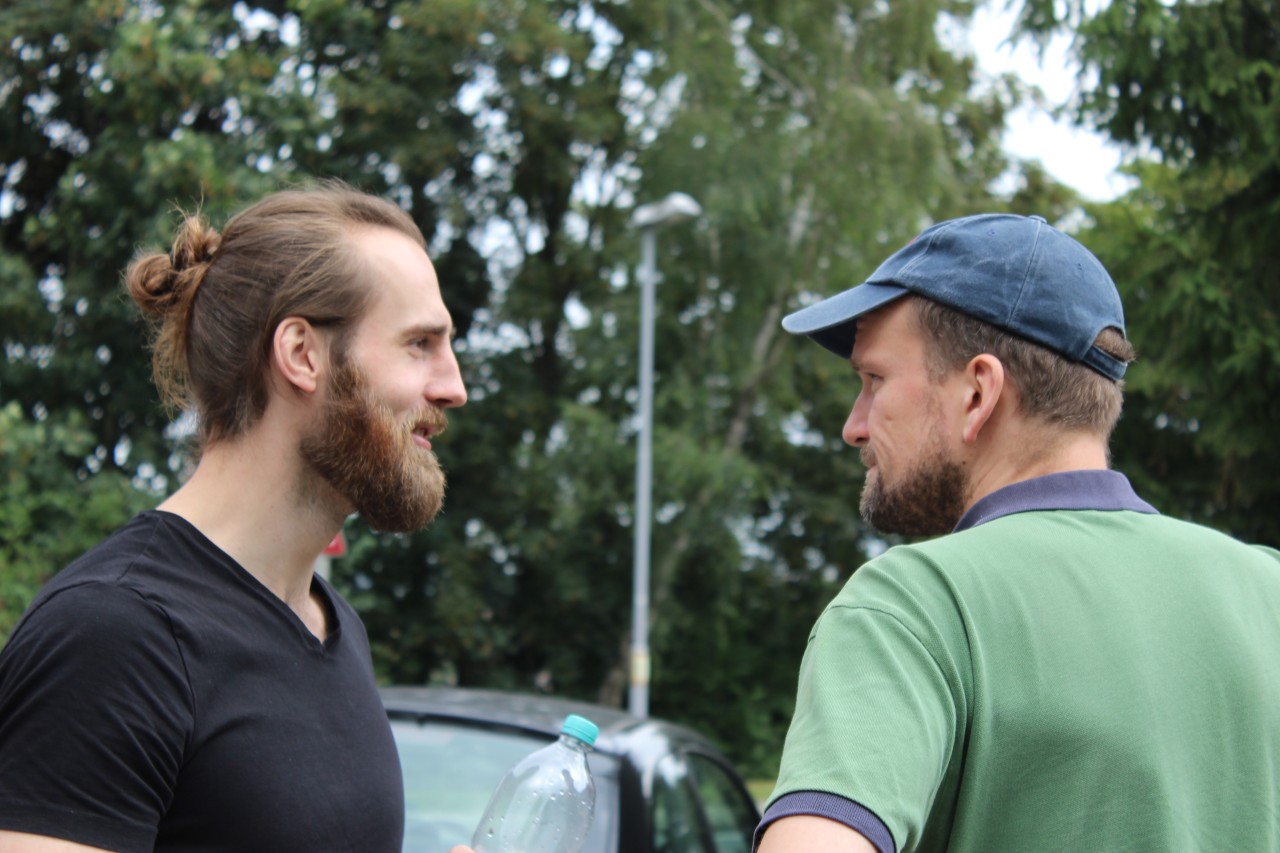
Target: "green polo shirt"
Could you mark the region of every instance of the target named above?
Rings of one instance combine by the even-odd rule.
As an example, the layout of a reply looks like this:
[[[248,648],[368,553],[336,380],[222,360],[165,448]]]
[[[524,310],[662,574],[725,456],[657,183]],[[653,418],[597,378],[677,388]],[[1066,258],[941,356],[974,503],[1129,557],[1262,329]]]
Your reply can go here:
[[[800,674],[796,711],[785,745],[778,782],[761,826],[794,814],[819,814],[858,829],[884,853],[895,851],[1280,851],[1280,552],[1245,545],[1212,530],[1158,515],[1113,471],[1065,473],[1014,485],[979,502],[954,533],[925,543],[892,548],[860,569],[821,615],[811,634]]]

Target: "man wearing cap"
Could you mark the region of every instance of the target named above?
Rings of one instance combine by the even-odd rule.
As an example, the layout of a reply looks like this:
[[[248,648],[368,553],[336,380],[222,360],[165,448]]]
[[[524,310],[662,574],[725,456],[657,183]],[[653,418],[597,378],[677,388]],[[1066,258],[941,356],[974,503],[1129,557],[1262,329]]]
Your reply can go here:
[[[756,837],[759,853],[822,851],[1280,851],[1280,553],[1157,514],[1109,464],[1108,440],[1121,408],[1121,379],[1132,357],[1117,289],[1097,258],[1039,217],[982,215],[939,223],[885,261],[867,282],[788,316],[783,325],[849,360],[862,385],[842,433],[868,467],[859,509],[879,531],[935,539],[891,548],[860,568],[820,617],[810,635],[777,784]]]

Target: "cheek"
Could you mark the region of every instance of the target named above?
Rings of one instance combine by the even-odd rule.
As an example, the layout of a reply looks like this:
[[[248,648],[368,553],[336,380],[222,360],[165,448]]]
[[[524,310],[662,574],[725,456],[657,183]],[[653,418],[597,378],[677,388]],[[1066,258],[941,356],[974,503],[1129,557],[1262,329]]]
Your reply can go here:
[[[917,432],[923,428],[921,417],[923,413],[923,405],[895,398],[892,394],[888,395],[877,395],[875,403],[866,413],[866,427],[877,464],[881,468],[892,469],[894,460],[910,454],[912,446],[918,437]]]
[[[414,382],[413,378],[408,371],[388,371],[378,378],[370,377],[367,387],[371,395],[397,416],[419,409],[420,386]]]
[[[899,428],[898,420],[895,416],[892,407],[893,399],[877,399],[876,404],[868,409],[866,413],[866,426],[874,443],[880,445],[892,441],[894,432]]]

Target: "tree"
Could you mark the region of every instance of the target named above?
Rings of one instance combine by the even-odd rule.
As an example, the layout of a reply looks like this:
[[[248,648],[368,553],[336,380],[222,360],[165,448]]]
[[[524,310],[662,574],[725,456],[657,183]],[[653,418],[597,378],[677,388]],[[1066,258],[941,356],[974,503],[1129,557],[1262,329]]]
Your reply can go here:
[[[424,67],[381,5],[302,3],[303,15],[288,13],[286,3],[178,2],[167,5],[119,0],[15,0],[0,11],[0,298],[5,369],[0,391],[38,424],[94,437],[82,460],[63,457],[69,472],[143,481],[160,493],[175,488],[182,455],[166,435],[168,416],[156,404],[141,327],[122,295],[119,275],[138,246],[163,247],[178,208],[201,210],[214,222],[270,189],[312,175],[336,175],[376,191],[404,197],[407,179],[453,174],[453,186],[467,186],[465,145],[472,129],[452,100],[458,90],[428,73],[454,77],[447,61]],[[484,274],[469,243],[462,240],[436,258],[464,329],[472,306],[485,300]],[[437,206],[421,182],[405,201],[428,235],[438,231]],[[410,146],[386,107],[409,97],[423,116],[411,130],[421,147]],[[370,32],[391,42],[392,73],[370,71],[383,57],[371,53]],[[471,218],[452,214],[455,196],[442,202],[453,225],[465,233]],[[50,552],[46,574],[60,565],[62,551]],[[385,140],[375,140],[374,131],[390,127]]]
[[[1025,29],[1039,35],[1074,27],[1085,86],[1075,114],[1135,150],[1149,153],[1133,166],[1140,187],[1113,204],[1089,206],[1094,223],[1083,236],[1113,272],[1125,298],[1130,332],[1141,357],[1130,373],[1127,413],[1116,436],[1116,460],[1166,511],[1206,522],[1251,540],[1280,545],[1280,490],[1272,474],[1280,464],[1272,429],[1280,415],[1280,290],[1275,273],[1280,251],[1273,236],[1280,211],[1280,9],[1271,0],[1218,0],[1212,3],[1123,0],[1091,15],[1079,4],[1052,4],[1031,0],[1023,13]]]
[[[676,189],[692,192],[707,210],[701,223],[662,235],[664,281],[659,290],[653,572],[654,710],[720,732],[734,753],[769,769],[789,714],[803,641],[823,602],[860,562],[864,533],[853,506],[860,472],[853,453],[838,454],[838,429],[853,391],[845,365],[779,333],[780,316],[807,300],[856,280],[929,219],[998,205],[984,189],[1005,166],[993,142],[1010,100],[1003,89],[978,102],[968,98],[973,67],[943,50],[926,20],[963,8],[921,3],[882,9],[835,4],[791,10],[771,5],[702,3],[641,6],[652,41],[631,56],[660,71],[638,81],[618,110],[629,115],[625,150],[614,172],[585,170],[573,181],[582,228],[553,240],[563,258],[547,272],[580,285],[531,316],[526,298],[547,299],[526,263],[513,281],[522,301],[503,303],[487,322],[510,330],[509,351],[486,361],[484,394],[520,431],[494,445],[518,448],[501,481],[482,500],[453,496],[448,523],[471,535],[444,535],[422,559],[446,566],[447,578],[421,596],[436,607],[415,620],[415,642],[396,637],[397,649],[429,646],[428,631],[451,643],[445,671],[465,682],[539,683],[620,703],[624,691],[630,568],[637,298],[631,274],[635,239],[622,232],[619,211],[599,206],[629,202],[639,188],[626,170],[639,170],[646,200]],[[517,385],[543,396],[522,410]],[[539,373],[549,348],[556,350],[557,372]],[[616,197],[595,187],[622,187]]]
[[[34,423],[25,418],[18,405],[12,401],[0,409],[0,567],[0,640],[7,637],[25,606],[56,569],[74,559],[145,506],[151,500],[143,483],[141,489],[118,472],[109,470],[91,474],[86,462],[94,437],[83,424],[83,417],[73,412],[64,422],[49,419]]]
[[[207,0],[17,0],[0,13],[0,163],[5,175],[0,214],[0,337],[7,347],[3,392],[34,423],[67,424],[82,407],[99,475],[173,489],[180,465],[149,384],[140,331],[119,295],[117,274],[138,244],[156,245],[172,223],[172,205],[203,206],[213,221],[269,188],[310,175],[335,175],[399,201],[425,231],[455,320],[471,398],[437,446],[451,477],[446,513],[425,534],[386,537],[349,523],[350,555],[335,566],[335,578],[363,614],[383,679],[524,687],[621,702],[630,605],[636,338],[635,237],[625,226],[630,207],[678,188],[695,194],[707,210],[698,225],[662,234],[655,453],[654,711],[707,728],[753,770],[771,771],[788,717],[805,637],[821,606],[873,546],[854,509],[861,468],[837,437],[854,389],[846,366],[809,345],[783,337],[777,323],[788,310],[857,281],[931,219],[1060,197],[1030,170],[1022,198],[998,200],[987,189],[1006,166],[997,133],[1019,92],[1009,81],[974,96],[972,59],[951,54],[938,40],[936,21],[972,11],[964,0],[817,3],[534,0],[264,0],[250,4]]]
[[[703,202],[706,214],[700,225],[661,236],[669,258],[659,293],[656,506],[669,508],[655,535],[653,580],[654,712],[683,716],[712,731],[728,729],[734,754],[755,759],[758,772],[772,772],[792,708],[795,675],[809,629],[825,603],[875,544],[856,513],[861,467],[838,434],[856,389],[848,366],[808,343],[782,334],[779,320],[802,304],[856,283],[928,221],[996,205],[986,189],[1006,165],[994,142],[1009,102],[1003,89],[972,99],[972,60],[945,51],[932,24],[942,14],[965,15],[965,5],[941,3],[783,5],[703,2],[669,7],[663,54],[679,71],[680,109],[638,160],[652,196],[682,188]],[[635,295],[629,289],[613,300],[608,313],[631,327]],[[581,344],[597,350],[611,339],[596,333]],[[679,609],[681,601],[706,602],[701,608]],[[698,665],[710,653],[718,666]],[[601,354],[588,363],[617,362]],[[617,336],[633,346],[635,333]]]

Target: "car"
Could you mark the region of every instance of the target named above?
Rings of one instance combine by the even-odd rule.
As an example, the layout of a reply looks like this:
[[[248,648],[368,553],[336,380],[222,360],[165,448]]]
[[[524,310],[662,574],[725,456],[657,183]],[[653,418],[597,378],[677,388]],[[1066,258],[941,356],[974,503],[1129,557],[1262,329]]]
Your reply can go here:
[[[601,731],[587,760],[597,789],[594,820],[582,853],[749,853],[759,812],[742,778],[730,762],[707,738],[685,726],[653,718],[640,718],[618,709],[559,697],[468,688],[430,687],[390,687],[380,690],[397,745],[405,783],[406,815],[405,853],[447,853],[452,845],[468,844],[495,787],[507,770],[525,755],[555,740],[567,714],[587,716]]]

